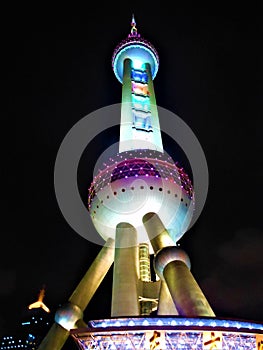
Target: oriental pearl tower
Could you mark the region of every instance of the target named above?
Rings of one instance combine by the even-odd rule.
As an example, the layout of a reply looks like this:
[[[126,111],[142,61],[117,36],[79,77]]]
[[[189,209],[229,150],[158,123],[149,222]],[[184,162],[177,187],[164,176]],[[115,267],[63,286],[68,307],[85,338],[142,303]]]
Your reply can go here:
[[[202,349],[206,346],[222,345],[222,337],[214,332],[217,325],[215,315],[203,293],[194,278],[190,270],[190,260],[186,252],[176,244],[189,227],[194,211],[194,190],[188,175],[164,152],[154,90],[153,81],[158,71],[159,63],[158,53],[152,44],[139,35],[133,16],[129,36],[119,44],[114,51],[112,59],[112,68],[117,79],[122,85],[122,95],[119,152],[111,157],[105,167],[95,176],[89,190],[88,203],[88,210],[95,228],[99,235],[105,240],[105,244],[85,275],[64,306],[57,311],[54,324],[39,348],[47,350],[60,350],[69,335],[73,336],[80,349]],[[114,262],[111,304],[111,318],[83,323],[83,312],[110,268]],[[206,331],[214,330],[207,335],[200,331],[204,325]],[[190,332],[181,332],[188,327],[192,327]],[[155,271],[156,277],[153,281],[151,270]],[[154,256],[151,267],[150,253]]]
[[[115,76],[122,85],[122,96],[119,153],[111,158],[105,169],[100,171],[94,179],[89,191],[89,211],[95,228],[104,240],[114,240],[115,247],[111,317],[149,315],[156,307],[158,314],[171,312],[166,308],[167,298],[171,298],[173,302],[173,313],[190,316],[210,316],[214,314],[190,272],[190,261],[186,253],[175,245],[189,226],[194,211],[194,194],[192,184],[186,173],[174,163],[172,159],[164,152],[154,90],[153,81],[158,71],[159,61],[158,53],[152,44],[141,37],[137,30],[136,23],[133,16],[131,24],[131,31],[127,38],[118,45],[114,51],[112,59],[112,65]],[[150,267],[149,252],[155,252],[154,268],[162,282],[150,286]],[[140,282],[147,282],[140,288]],[[179,287],[175,281],[180,280]],[[147,290],[151,288],[151,293]]]

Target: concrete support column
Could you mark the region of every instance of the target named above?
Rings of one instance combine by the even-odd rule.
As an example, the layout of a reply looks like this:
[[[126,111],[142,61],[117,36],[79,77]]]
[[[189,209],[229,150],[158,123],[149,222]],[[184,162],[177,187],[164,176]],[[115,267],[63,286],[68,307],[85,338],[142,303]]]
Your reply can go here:
[[[151,67],[149,63],[146,63],[145,66],[148,78],[148,87],[150,102],[151,115],[153,131],[153,142],[156,146],[156,150],[163,152],[163,147],[161,134],[160,127],[158,112],[155,95],[153,82],[152,77]]]
[[[82,279],[70,297],[68,301],[75,305],[77,305],[83,312],[93,296],[113,263],[114,257],[114,239],[108,239],[106,244],[101,250]]]
[[[54,323],[50,329],[47,335],[42,341],[39,347],[38,346],[38,350],[61,350],[66,341],[70,333],[66,330],[56,323]]]
[[[132,86],[131,79],[132,61],[128,58],[124,60],[123,75],[122,97],[121,112],[120,136],[119,148],[119,152],[123,152],[131,149],[130,145],[132,141],[132,124],[133,120],[132,113]]]
[[[127,223],[119,223],[116,228],[115,252],[114,263],[113,280],[111,317],[130,316],[137,316],[141,313],[139,312],[138,291],[138,256],[137,233],[134,227]]]
[[[161,281],[161,285],[160,289],[158,306],[157,313],[159,315],[179,315],[174,303],[167,285],[165,281],[163,281],[165,280]]]
[[[166,282],[173,300],[180,315],[189,317],[208,316],[213,317],[215,315],[204,295],[194,278],[186,264],[182,261],[177,260],[172,262],[168,263],[163,272],[163,276]]]
[[[143,223],[146,229],[149,238],[153,249],[155,254],[161,249],[168,246],[174,246],[175,243],[174,243],[157,214],[151,212],[146,214],[145,214],[143,218]]]
[[[79,318],[99,286],[113,262],[114,258],[114,240],[108,239],[105,245],[101,250],[84,276],[81,281],[68,300],[69,304],[61,309],[64,317],[60,317],[60,311],[59,309],[56,315],[56,321],[51,328],[48,333],[39,346],[38,350],[61,350],[69,335],[69,330],[75,327],[75,323],[81,322]]]
[[[188,255],[182,250],[177,247],[170,244],[166,244],[169,240],[169,235],[157,214],[153,213],[148,213],[143,218],[143,222],[153,247],[155,254],[154,264],[156,272],[162,280],[166,282],[169,291],[179,315],[188,317],[203,316],[215,316],[215,315],[204,295],[201,290],[190,271],[190,261]],[[163,297],[160,295],[161,303],[163,302]]]

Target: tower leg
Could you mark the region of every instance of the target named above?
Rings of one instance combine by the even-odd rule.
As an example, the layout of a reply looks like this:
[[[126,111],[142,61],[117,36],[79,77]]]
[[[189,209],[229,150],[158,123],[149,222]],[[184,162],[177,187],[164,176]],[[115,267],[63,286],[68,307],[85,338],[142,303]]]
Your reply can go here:
[[[114,262],[113,281],[112,300],[111,317],[130,316],[138,316],[139,314],[138,290],[137,286],[138,282],[138,257],[137,234],[135,228],[131,225],[127,223],[119,223],[116,228],[115,253]]]
[[[186,257],[188,258],[186,253],[174,246],[169,245],[165,247],[165,243],[168,239],[169,234],[157,214],[153,213],[148,213],[142,218],[147,232],[152,244],[155,254],[155,269],[160,278],[165,281],[169,290],[175,306],[178,311],[179,315],[191,317],[200,316],[215,316],[215,315],[209,304],[186,264]]]
[[[58,350],[62,349],[62,348],[69,336],[70,332],[61,327],[58,323],[54,323],[46,336],[42,341],[38,349],[39,350]]]
[[[161,281],[161,285],[159,295],[159,299],[157,313],[159,315],[178,315],[178,312],[176,308],[174,303],[167,285],[165,281]]]
[[[69,335],[69,330],[75,327],[75,323],[79,320],[80,313],[85,310],[86,307],[105,276],[113,262],[114,256],[114,242],[112,239],[108,239],[105,245],[101,250],[86,273],[77,287],[69,298],[69,303],[70,307],[59,310],[56,315],[56,321],[51,328],[48,333],[39,346],[38,350],[61,350]],[[68,319],[68,325],[60,319],[60,311],[62,311],[63,317],[65,320],[65,313],[67,312],[66,318]],[[62,326],[58,323],[64,324]]]
[[[169,289],[171,295],[177,308],[180,315],[189,317],[206,316],[215,316],[215,315],[204,295],[186,264],[181,261],[177,260],[171,262],[164,268],[163,275]]]
[[[114,257],[114,240],[108,239],[105,245],[101,250],[95,259],[82,279],[77,287],[73,292],[68,301],[78,306],[83,312],[93,296],[113,263]]]
[[[157,214],[153,213],[149,213],[145,214],[143,218],[143,223],[146,229],[149,238],[153,249],[155,254],[161,249],[168,246],[173,246],[176,244],[175,243],[170,236],[168,232],[159,218]]]

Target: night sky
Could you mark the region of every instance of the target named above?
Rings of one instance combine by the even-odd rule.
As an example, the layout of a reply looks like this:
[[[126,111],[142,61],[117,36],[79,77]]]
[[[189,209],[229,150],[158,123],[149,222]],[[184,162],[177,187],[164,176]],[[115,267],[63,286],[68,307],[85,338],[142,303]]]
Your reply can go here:
[[[217,316],[263,321],[263,263],[262,186],[263,172],[262,157],[263,151],[262,128],[262,9],[255,7],[214,5],[210,7],[175,4],[175,9],[147,2],[139,6],[120,3],[107,8],[102,6],[55,11],[51,8],[35,8],[32,15],[24,8],[11,15],[11,10],[6,12],[6,48],[3,56],[6,61],[2,66],[8,113],[2,116],[2,234],[2,247],[0,257],[0,329],[6,333],[26,312],[26,306],[35,300],[42,285],[46,286],[46,303],[54,312],[59,305],[65,302],[101,248],[87,241],[72,230],[64,219],[56,202],[53,181],[53,174],[56,155],[63,138],[73,125],[86,115],[99,108],[121,102],[121,86],[111,70],[111,58],[114,48],[129,33],[131,16],[134,11],[139,32],[156,47],[160,58],[160,69],[154,82],[157,103],[177,114],[191,127],[203,148],[209,168],[209,191],[205,207],[197,223],[181,240],[181,245],[189,254],[192,264],[192,272],[208,299]],[[118,140],[118,129],[114,128],[93,142],[87,149],[80,164],[79,187],[82,198],[86,196],[92,177],[93,164],[102,150]],[[110,317],[111,287],[111,271],[85,312],[85,320]]]

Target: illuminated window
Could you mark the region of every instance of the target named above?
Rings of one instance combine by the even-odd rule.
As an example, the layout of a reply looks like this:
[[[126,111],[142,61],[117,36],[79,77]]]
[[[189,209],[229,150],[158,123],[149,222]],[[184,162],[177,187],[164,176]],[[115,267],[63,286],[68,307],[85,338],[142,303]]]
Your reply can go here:
[[[133,110],[133,127],[138,130],[151,131],[152,131],[151,118],[149,113],[145,113],[140,111],[137,111]]]
[[[137,82],[146,83],[148,82],[148,77],[146,72],[144,71],[132,69],[131,77],[132,79],[133,80]]]
[[[134,100],[133,98],[133,103],[132,105],[133,109],[141,111],[144,111],[145,113],[150,112],[150,107],[148,99],[144,99],[144,101],[137,101],[136,97]]]
[[[139,95],[147,96],[149,95],[148,86],[148,85],[136,82],[133,82],[132,80],[132,92]]]

